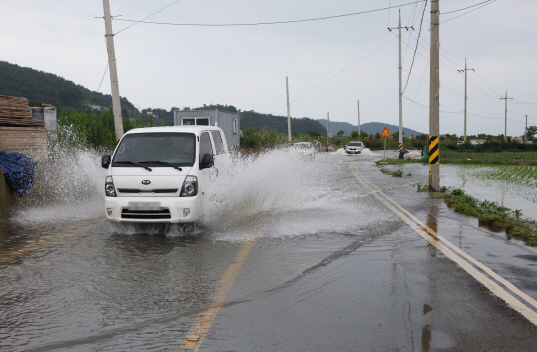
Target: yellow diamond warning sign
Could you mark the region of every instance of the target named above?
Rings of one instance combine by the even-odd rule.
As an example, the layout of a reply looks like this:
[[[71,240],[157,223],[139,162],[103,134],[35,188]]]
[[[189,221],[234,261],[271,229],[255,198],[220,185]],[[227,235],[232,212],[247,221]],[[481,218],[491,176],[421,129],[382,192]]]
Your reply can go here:
[[[386,126],[380,135],[380,137],[391,137],[391,135]]]

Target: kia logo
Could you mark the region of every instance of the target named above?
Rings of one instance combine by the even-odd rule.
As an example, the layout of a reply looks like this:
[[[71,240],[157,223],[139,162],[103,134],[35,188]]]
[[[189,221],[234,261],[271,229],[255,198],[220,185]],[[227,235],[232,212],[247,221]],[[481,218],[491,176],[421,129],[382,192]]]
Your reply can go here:
[[[141,183],[144,185],[149,185],[151,182],[148,180],[143,180]]]

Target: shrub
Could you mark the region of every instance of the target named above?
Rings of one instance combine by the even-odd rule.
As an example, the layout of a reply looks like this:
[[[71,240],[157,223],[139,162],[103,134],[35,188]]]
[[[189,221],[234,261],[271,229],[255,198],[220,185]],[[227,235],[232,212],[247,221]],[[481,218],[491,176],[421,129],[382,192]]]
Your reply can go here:
[[[427,141],[416,140],[412,140],[411,143],[412,147],[416,148],[417,149],[423,149],[427,143],[425,142]]]
[[[383,146],[383,142],[382,142],[379,140],[367,140],[369,141],[364,141],[364,145],[368,148],[373,149],[381,149]]]

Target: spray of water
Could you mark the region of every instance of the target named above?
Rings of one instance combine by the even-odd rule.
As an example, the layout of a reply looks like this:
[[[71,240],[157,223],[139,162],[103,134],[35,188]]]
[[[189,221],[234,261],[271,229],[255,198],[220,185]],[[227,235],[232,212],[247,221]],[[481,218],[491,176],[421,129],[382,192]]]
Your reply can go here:
[[[34,185],[28,194],[17,200],[12,218],[15,222],[41,224],[57,222],[67,222],[94,218],[103,215],[104,187],[104,182],[106,171],[100,167],[101,152],[85,148],[75,148],[53,144],[48,162],[39,163],[36,168],[36,177]]]
[[[330,232],[352,233],[366,226],[376,217],[375,210],[363,204],[362,199],[366,194],[348,187],[350,183],[359,188],[354,182],[347,182],[349,167],[340,161],[349,159],[332,153],[321,153],[314,156],[305,155],[288,148],[269,150],[255,154],[231,153],[228,158],[219,161],[219,179],[211,185],[209,194],[214,194],[206,207],[206,215],[203,223],[192,225],[160,225],[110,224],[111,233],[132,234],[162,234],[173,236],[208,234],[218,240],[244,241],[251,237],[253,228],[259,218],[263,217],[261,233],[265,236],[273,237],[298,236]],[[36,182],[31,191],[19,201],[12,217],[14,222],[36,226],[89,219],[104,219],[104,179],[107,172],[99,166],[102,152],[81,148],[58,147],[53,152],[53,158],[49,162],[40,164],[37,169]],[[361,220],[356,221],[358,213]]]
[[[207,207],[206,223],[217,239],[232,240],[248,239],[252,236],[253,226],[259,217],[264,217],[261,236],[276,237],[297,236],[330,232],[345,233],[353,233],[371,223],[370,219],[378,217],[374,208],[367,205],[361,200],[367,195],[353,180],[349,180],[349,168],[345,157],[338,157],[333,153],[321,153],[311,158],[286,148],[282,148],[254,155],[242,156],[234,155],[228,161],[227,174],[212,186],[217,196]]]

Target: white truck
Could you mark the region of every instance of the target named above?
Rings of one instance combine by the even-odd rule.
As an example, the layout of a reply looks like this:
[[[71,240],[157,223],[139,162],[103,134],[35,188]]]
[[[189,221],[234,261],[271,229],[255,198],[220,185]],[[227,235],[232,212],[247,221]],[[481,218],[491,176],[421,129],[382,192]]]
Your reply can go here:
[[[112,156],[106,154],[102,158],[102,167],[108,169],[105,184],[105,208],[107,220],[114,222],[160,223],[186,223],[201,220],[205,212],[205,204],[210,196],[208,192],[210,183],[218,179],[218,167],[226,156],[228,149],[224,133],[220,128],[209,126],[171,126],[134,129],[127,132],[119,142]]]

